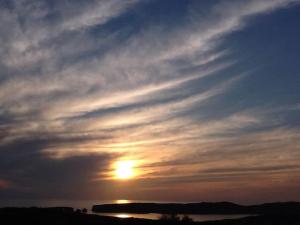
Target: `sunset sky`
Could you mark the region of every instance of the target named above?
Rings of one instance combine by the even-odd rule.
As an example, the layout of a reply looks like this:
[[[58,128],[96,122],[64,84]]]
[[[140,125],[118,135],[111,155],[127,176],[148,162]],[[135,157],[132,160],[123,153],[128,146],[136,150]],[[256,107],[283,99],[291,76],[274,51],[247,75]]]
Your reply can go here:
[[[179,201],[230,201],[241,203],[300,200],[300,0],[42,0],[0,0],[0,199],[121,199]]]

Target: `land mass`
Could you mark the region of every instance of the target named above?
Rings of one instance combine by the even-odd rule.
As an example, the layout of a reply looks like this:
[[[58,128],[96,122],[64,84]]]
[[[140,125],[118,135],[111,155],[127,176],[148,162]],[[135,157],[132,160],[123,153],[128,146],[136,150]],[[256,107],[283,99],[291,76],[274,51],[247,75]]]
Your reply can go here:
[[[27,224],[34,225],[102,225],[165,225],[174,224],[183,225],[187,224],[204,225],[279,225],[300,225],[300,214],[299,207],[300,203],[273,203],[271,204],[264,204],[256,207],[266,212],[260,215],[246,217],[239,219],[229,219],[218,221],[198,222],[194,222],[190,220],[175,220],[170,217],[167,219],[155,220],[131,218],[120,218],[90,214],[86,214],[68,207],[40,208],[35,207],[27,208],[0,208],[0,224],[19,225]],[[218,209],[220,203],[208,203],[217,206],[216,209]],[[289,207],[292,211],[287,211]],[[202,205],[205,203],[197,203]]]
[[[252,205],[248,206],[235,204],[230,202],[223,202],[211,203],[203,202],[201,203],[191,203],[183,204],[173,203],[169,204],[153,203],[138,203],[116,204],[109,204],[95,205],[91,208],[93,212],[98,212],[123,213],[148,213],[171,214],[250,214],[254,215],[271,214],[300,214],[300,202],[269,203],[257,205]]]

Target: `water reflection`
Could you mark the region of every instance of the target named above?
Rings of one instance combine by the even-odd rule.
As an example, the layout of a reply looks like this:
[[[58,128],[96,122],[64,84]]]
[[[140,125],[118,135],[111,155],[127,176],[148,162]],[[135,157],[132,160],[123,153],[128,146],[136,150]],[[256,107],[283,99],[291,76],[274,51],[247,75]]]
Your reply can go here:
[[[133,217],[128,214],[116,214],[115,216],[119,218],[128,218]]]
[[[119,204],[127,204],[132,202],[129,200],[122,199],[120,200],[115,200],[114,203]]]
[[[109,216],[121,218],[134,218],[149,219],[156,220],[160,218],[161,216],[161,214],[152,213],[144,214],[125,213],[93,213],[96,214],[105,216]]]
[[[242,214],[222,215],[217,214],[213,215],[205,215],[189,214],[188,216],[196,222],[212,221],[228,219],[236,219],[246,217],[252,215],[244,214],[246,215]],[[153,213],[143,214],[123,213],[97,213],[95,214],[106,216],[111,216],[121,218],[137,218],[148,219],[157,220],[157,219],[161,218],[161,214]],[[182,218],[184,215],[179,214],[178,216]]]

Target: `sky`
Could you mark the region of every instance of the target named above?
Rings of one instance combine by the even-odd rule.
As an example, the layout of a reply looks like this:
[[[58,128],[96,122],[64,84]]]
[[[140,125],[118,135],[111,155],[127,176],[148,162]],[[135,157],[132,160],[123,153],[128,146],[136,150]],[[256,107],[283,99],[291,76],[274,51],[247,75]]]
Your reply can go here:
[[[300,200],[300,71],[299,67],[300,47],[300,0],[98,0],[0,0],[0,199],[123,199],[173,201],[230,201],[247,204],[264,202]],[[119,179],[114,174],[119,164],[131,164],[133,176],[129,179]]]

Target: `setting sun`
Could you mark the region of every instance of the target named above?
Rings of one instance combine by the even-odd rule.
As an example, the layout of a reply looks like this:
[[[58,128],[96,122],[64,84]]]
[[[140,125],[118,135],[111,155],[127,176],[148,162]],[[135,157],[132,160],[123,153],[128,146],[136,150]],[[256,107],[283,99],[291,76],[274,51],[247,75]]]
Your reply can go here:
[[[130,179],[134,177],[135,175],[134,166],[134,162],[132,161],[121,161],[116,163],[115,176],[118,179]]]

